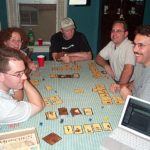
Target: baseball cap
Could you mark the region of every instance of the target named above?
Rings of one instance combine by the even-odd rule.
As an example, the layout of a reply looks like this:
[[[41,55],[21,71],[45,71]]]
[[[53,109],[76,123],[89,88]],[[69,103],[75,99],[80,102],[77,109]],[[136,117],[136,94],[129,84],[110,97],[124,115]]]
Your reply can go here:
[[[67,30],[70,29],[75,28],[75,26],[73,20],[71,18],[67,17],[68,18],[64,18],[61,22],[61,27],[63,30]]]

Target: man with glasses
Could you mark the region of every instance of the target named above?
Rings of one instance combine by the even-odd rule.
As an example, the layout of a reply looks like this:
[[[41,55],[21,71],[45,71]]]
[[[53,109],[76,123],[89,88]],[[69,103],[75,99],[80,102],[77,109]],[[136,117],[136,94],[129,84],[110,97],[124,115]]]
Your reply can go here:
[[[122,84],[128,83],[128,82],[133,79],[131,78],[133,73],[135,62],[135,57],[133,51],[132,52],[133,47],[133,43],[129,40],[128,39],[128,35],[127,26],[125,22],[126,21],[118,20],[113,23],[111,33],[111,40],[99,53],[96,58],[96,63],[104,68],[117,83]]]
[[[136,59],[136,64],[134,72],[134,82],[129,83],[124,85],[119,86],[121,85],[114,84],[111,89],[114,92],[120,90],[120,93],[125,100],[128,95],[133,95],[140,98],[145,100],[150,101],[150,25],[146,25],[138,27],[135,33],[134,44],[133,52],[134,52]]]
[[[27,79],[25,72],[24,56],[23,55],[20,51],[17,51],[13,49],[7,48],[1,48],[0,51],[0,124],[8,124],[17,123],[25,121],[40,111],[44,108],[44,103],[43,99],[40,94],[32,85]],[[23,89],[26,95],[27,101],[19,101],[15,99],[10,91],[12,90],[14,89],[18,90]]]

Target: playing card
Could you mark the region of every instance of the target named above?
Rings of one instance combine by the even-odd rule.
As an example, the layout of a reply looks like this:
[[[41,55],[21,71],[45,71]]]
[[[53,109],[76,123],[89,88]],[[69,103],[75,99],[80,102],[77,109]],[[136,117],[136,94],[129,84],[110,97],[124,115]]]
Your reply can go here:
[[[40,81],[38,80],[30,80],[31,84],[35,86],[38,86]]]
[[[75,134],[82,134],[83,133],[82,128],[80,125],[75,125],[73,130]]]
[[[78,89],[74,89],[74,93],[79,94],[80,94],[84,93],[84,89],[82,88],[76,88]]]
[[[94,115],[93,114],[92,108],[83,108],[84,114],[88,116]]]
[[[113,99],[115,102],[115,104],[124,104],[125,101],[124,101],[122,97],[113,97]]]
[[[59,114],[60,115],[68,115],[68,113],[67,108],[63,107],[62,108],[58,108]]]
[[[51,96],[50,98],[50,102],[53,104],[62,104],[63,102],[60,98],[59,96]]]
[[[81,110],[80,112],[79,108],[72,108],[70,112],[71,112],[72,116],[79,115],[81,114]]]
[[[73,134],[73,131],[72,126],[68,125],[65,125],[64,128],[64,133],[67,134]]]
[[[50,111],[45,113],[47,121],[48,120],[53,120],[57,118],[56,112],[52,112]]]
[[[109,122],[103,122],[102,125],[104,131],[112,131],[112,128]]]
[[[88,133],[93,133],[93,130],[91,125],[89,124],[84,124],[83,127],[85,132]]]
[[[45,86],[45,87],[47,91],[49,91],[53,89],[52,86],[48,85]]]
[[[46,98],[44,98],[44,102],[46,106],[51,106],[51,105],[50,101]]]
[[[101,124],[95,123],[91,125],[93,126],[92,127],[94,131],[94,132],[98,132],[102,131],[102,129],[100,125]]]

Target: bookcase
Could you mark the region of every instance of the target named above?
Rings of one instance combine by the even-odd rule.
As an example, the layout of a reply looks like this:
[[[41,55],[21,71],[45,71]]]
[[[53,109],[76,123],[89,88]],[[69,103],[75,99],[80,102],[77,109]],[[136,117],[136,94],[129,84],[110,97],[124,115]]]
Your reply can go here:
[[[129,36],[128,36],[130,40],[133,40],[134,38],[134,32],[137,26],[141,25],[143,22],[143,16],[144,12],[145,0],[102,0],[102,8],[101,25],[101,48],[103,48],[110,40],[110,35],[112,24],[113,22],[121,17],[123,17],[126,22],[127,22],[128,26]]]

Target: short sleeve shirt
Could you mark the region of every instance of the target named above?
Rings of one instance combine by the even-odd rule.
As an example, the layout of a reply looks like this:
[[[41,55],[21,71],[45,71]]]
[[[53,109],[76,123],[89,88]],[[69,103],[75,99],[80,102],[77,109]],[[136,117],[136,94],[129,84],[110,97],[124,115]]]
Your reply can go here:
[[[140,66],[138,65],[136,69],[135,67],[135,71],[136,77],[134,81],[134,86],[133,95],[140,98],[150,102],[150,65],[149,67],[145,67],[145,69],[141,64]]]
[[[87,52],[91,51],[91,49],[86,38],[82,33],[75,31],[74,35],[73,35],[72,39],[68,40],[66,40],[63,38],[63,34],[60,32],[59,32],[55,34],[51,37],[51,43],[50,50],[52,53],[55,52],[64,52],[68,53],[77,52]]]
[[[135,57],[133,51],[133,45],[131,41],[127,38],[117,47],[115,47],[115,44],[111,41],[99,52],[99,56],[100,54],[105,60],[109,60],[111,67],[115,75],[115,80],[118,81],[119,81],[121,74],[123,70],[125,64],[128,64],[135,65]]]
[[[23,101],[18,101],[14,99],[13,100],[12,94],[3,92],[4,91],[0,91],[0,124],[9,124],[23,122],[27,120],[31,115],[31,107],[30,103]]]

